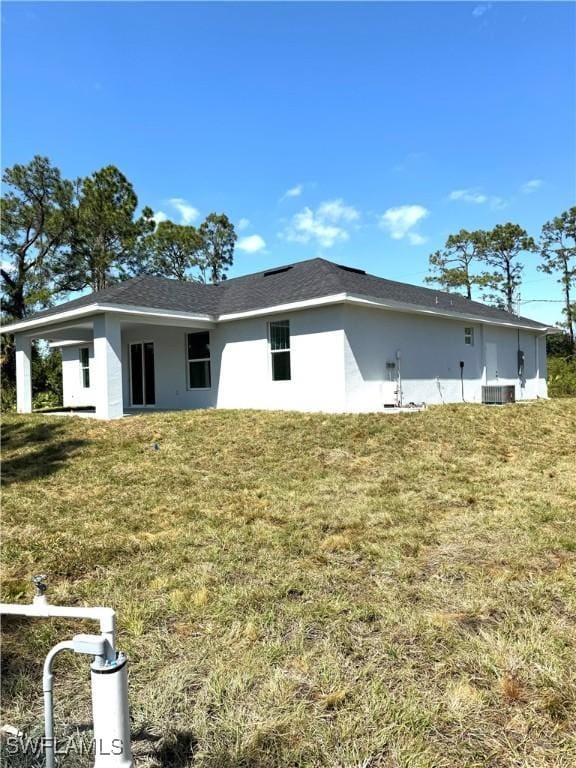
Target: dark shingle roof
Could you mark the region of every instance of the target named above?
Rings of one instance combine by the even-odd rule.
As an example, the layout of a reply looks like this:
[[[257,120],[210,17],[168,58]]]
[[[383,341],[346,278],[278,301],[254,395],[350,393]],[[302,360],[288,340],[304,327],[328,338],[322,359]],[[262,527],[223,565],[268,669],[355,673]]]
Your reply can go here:
[[[199,314],[214,314],[217,305],[216,294],[218,286],[189,282],[182,282],[162,277],[150,276],[140,276],[113,285],[105,289],[82,296],[38,313],[26,320],[47,317],[66,311],[89,306],[95,303],[104,304],[112,304],[187,312]]]
[[[98,292],[87,295],[37,314],[34,318],[48,317],[61,312],[90,305],[97,302],[212,315],[216,316],[265,309],[284,304],[344,293],[422,308],[440,312],[444,311],[504,323],[519,324],[537,329],[546,329],[542,324],[481,303],[469,300],[460,295],[393,281],[367,274],[362,271],[339,265],[317,258],[224,281],[218,285],[207,285],[191,282],[182,282],[162,277],[144,276],[125,281]]]

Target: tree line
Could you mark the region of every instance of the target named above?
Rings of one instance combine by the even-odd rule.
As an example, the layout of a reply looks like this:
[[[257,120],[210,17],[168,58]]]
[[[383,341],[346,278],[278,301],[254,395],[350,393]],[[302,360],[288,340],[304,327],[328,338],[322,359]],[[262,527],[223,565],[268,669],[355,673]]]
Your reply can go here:
[[[85,178],[66,180],[47,157],[36,156],[27,165],[17,164],[4,170],[1,216],[1,239],[2,261],[0,270],[4,318],[18,320],[45,306],[60,295],[83,290],[100,290],[119,280],[144,274],[162,275],[180,280],[222,281],[233,262],[236,233],[226,214],[210,213],[198,228],[166,220],[156,223],[152,209],[146,206],[138,214],[138,198],[130,181],[114,165],[106,166]],[[512,312],[521,283],[523,267],[522,254],[538,251],[542,259],[538,270],[556,276],[562,287],[566,330],[574,346],[576,314],[574,291],[576,280],[576,206],[543,225],[538,243],[518,223],[499,224],[491,230],[461,230],[447,238],[444,248],[430,255],[430,275],[424,278],[448,291],[460,291],[470,300],[478,290],[482,299]]]
[[[463,229],[447,238],[444,248],[433,253],[429,256],[430,274],[424,279],[430,283],[436,283],[446,290],[461,292],[470,300],[475,290],[483,300],[512,312],[521,284],[524,266],[521,260],[523,254],[532,252],[539,253],[541,259],[538,270],[555,276],[562,287],[562,296],[564,323],[572,352],[575,346],[576,305],[574,296],[576,285],[576,207],[572,207],[543,225],[538,243],[519,224],[509,223],[497,225],[490,231],[480,230],[470,231]]]
[[[16,164],[3,172],[4,191],[1,198],[0,269],[3,320],[20,320],[74,291],[99,291],[120,280],[145,274],[216,283],[224,279],[233,262],[236,233],[226,214],[210,213],[198,227],[165,220],[157,222],[150,206],[140,207],[133,185],[116,166],[109,165],[84,178],[67,180],[48,158],[36,155],[28,164]],[[430,274],[424,279],[449,291],[460,292],[471,300],[478,292],[479,298],[513,312],[522,279],[524,253],[540,253],[539,271],[556,276],[561,288],[566,333],[555,341],[568,356],[575,354],[576,306],[574,299],[576,280],[576,206],[543,224],[538,242],[516,223],[499,224],[489,231],[463,229],[447,238],[444,248],[429,255]],[[55,391],[60,369],[57,350],[46,354],[36,346],[34,352],[37,364],[35,380],[52,382],[49,389]],[[1,360],[4,389],[14,384],[15,374],[13,339],[2,336]]]
[[[232,265],[236,235],[233,225],[225,214],[210,213],[198,228],[166,220],[156,224],[153,210],[146,206],[138,213],[138,198],[130,181],[114,165],[107,166],[84,178],[68,181],[47,157],[36,156],[27,164],[17,164],[4,170],[1,216],[1,241],[2,263],[0,269],[4,319],[19,320],[48,305],[58,297],[75,291],[103,289],[120,280],[145,274],[162,275],[179,279],[218,282],[225,279],[227,269]]]

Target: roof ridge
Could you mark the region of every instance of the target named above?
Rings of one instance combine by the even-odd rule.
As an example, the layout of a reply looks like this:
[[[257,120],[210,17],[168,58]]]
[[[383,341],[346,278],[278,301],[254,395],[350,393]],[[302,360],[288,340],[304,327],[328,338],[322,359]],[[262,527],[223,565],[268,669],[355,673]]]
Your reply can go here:
[[[339,265],[321,257],[318,257],[312,261],[317,261],[321,263],[324,269],[325,273],[329,274],[334,281],[339,292],[344,291],[345,287],[343,275],[343,271],[339,269]]]

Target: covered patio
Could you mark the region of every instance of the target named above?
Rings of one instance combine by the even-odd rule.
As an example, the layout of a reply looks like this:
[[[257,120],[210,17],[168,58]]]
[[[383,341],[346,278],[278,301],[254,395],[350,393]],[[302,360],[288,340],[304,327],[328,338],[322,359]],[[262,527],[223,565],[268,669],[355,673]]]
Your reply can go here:
[[[193,331],[213,329],[216,324],[207,316],[193,317],[190,313],[140,309],[96,309],[92,307],[78,312],[71,318],[64,312],[7,326],[2,331],[15,333],[17,412],[32,413],[32,343],[36,340],[45,340],[53,347],[61,348],[63,357],[64,399],[62,414],[75,411],[80,415],[102,419],[120,419],[124,414],[155,406],[159,379],[165,380],[166,370],[158,377],[155,355],[163,339],[170,339],[176,332]],[[83,384],[87,399],[74,403],[71,399],[69,382],[71,378],[81,389]],[[75,368],[68,374],[66,367],[73,363]],[[184,349],[182,348],[181,364],[184,371]],[[82,350],[86,350],[85,360]]]

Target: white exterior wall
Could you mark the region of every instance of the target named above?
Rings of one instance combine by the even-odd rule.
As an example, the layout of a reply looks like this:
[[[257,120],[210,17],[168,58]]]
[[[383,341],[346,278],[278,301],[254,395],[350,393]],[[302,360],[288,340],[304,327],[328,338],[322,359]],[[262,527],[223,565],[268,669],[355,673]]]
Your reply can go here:
[[[122,372],[124,409],[132,408],[130,381],[130,344],[140,342],[154,342],[155,394],[156,402],[154,408],[174,410],[212,407],[215,403],[215,393],[214,384],[216,380],[215,360],[211,360],[212,368],[212,389],[198,390],[188,390],[187,384],[186,341],[186,333],[200,330],[166,326],[143,325],[124,330],[122,334]],[[134,406],[138,410],[151,408],[150,406]],[[212,335],[215,331],[210,331],[212,346],[215,341]],[[214,354],[211,350],[211,357],[214,358]]]
[[[403,403],[462,402],[459,360],[464,360],[464,397],[467,402],[480,402],[482,384],[511,384],[515,386],[517,400],[547,396],[545,339],[542,334],[431,316],[396,312],[356,306],[335,305],[221,323],[210,331],[212,387],[208,389],[190,390],[187,383],[187,333],[202,329],[145,324],[123,328],[121,333],[122,389],[124,410],[131,407],[129,343],[154,341],[156,409],[172,410],[215,407],[337,412],[381,411],[385,403],[393,404],[395,384],[386,384],[386,361],[398,362],[396,354],[399,350]],[[92,343],[62,347],[64,406],[96,406],[97,374]],[[272,381],[271,356],[268,340],[268,321],[290,319],[291,359],[291,381]],[[79,349],[88,345],[90,352],[90,388],[83,388]],[[486,371],[486,344],[495,344],[495,371]],[[525,352],[525,382],[520,382],[517,374],[518,348]],[[464,327],[474,327],[474,346],[464,344]]]
[[[123,402],[122,351],[122,338],[120,320],[118,316],[111,313],[103,313],[96,316],[93,323],[94,337],[94,362],[93,371],[96,414],[97,418],[117,418],[122,417],[124,409]]]
[[[65,346],[61,347],[62,357],[63,395],[63,406],[68,407],[76,407],[95,406],[94,373],[94,350],[92,342],[77,346]],[[82,372],[80,360],[80,351],[81,347],[88,347],[89,351],[90,383],[90,388],[83,388]]]
[[[243,407],[288,410],[337,412],[345,409],[344,352],[344,334],[342,328],[342,307],[334,306],[273,316],[237,321],[220,326],[222,349],[220,380],[217,407],[236,408]],[[271,357],[267,335],[268,320],[290,319],[291,381],[272,381]]]
[[[17,401],[17,409],[18,413],[32,413],[32,398],[31,339],[21,334],[15,334],[16,379]]]
[[[386,384],[386,361],[400,363],[402,402],[435,404],[462,401],[462,387],[459,362],[463,360],[464,398],[467,402],[481,402],[481,385],[486,384],[515,384],[517,400],[546,397],[545,340],[541,334],[500,327],[476,324],[465,320],[452,320],[414,314],[392,312],[360,307],[346,307],[344,311],[345,346],[346,410],[365,411],[381,410],[385,402],[391,402],[392,387]],[[497,362],[495,375],[487,381],[485,354],[485,342],[496,344]],[[518,348],[525,352],[525,380],[522,387],[517,374]],[[464,343],[464,327],[474,327],[474,345]]]
[[[516,400],[543,398],[547,398],[546,371],[546,344],[545,337],[541,334],[515,329],[492,326],[484,326],[484,372],[483,384],[516,385]],[[490,369],[486,355],[486,344],[496,344],[496,373]],[[518,350],[523,350],[525,359],[524,376],[522,382],[518,376]]]
[[[171,409],[187,409],[213,407],[342,412],[345,408],[344,363],[344,334],[342,328],[342,308],[335,306],[222,323],[210,331],[212,388],[203,390],[190,390],[187,386],[186,334],[201,329],[152,326],[140,326],[123,331],[122,343],[124,408],[130,408],[129,343],[154,341],[156,408]],[[290,319],[291,381],[272,381],[271,363],[268,339],[268,321]]]

